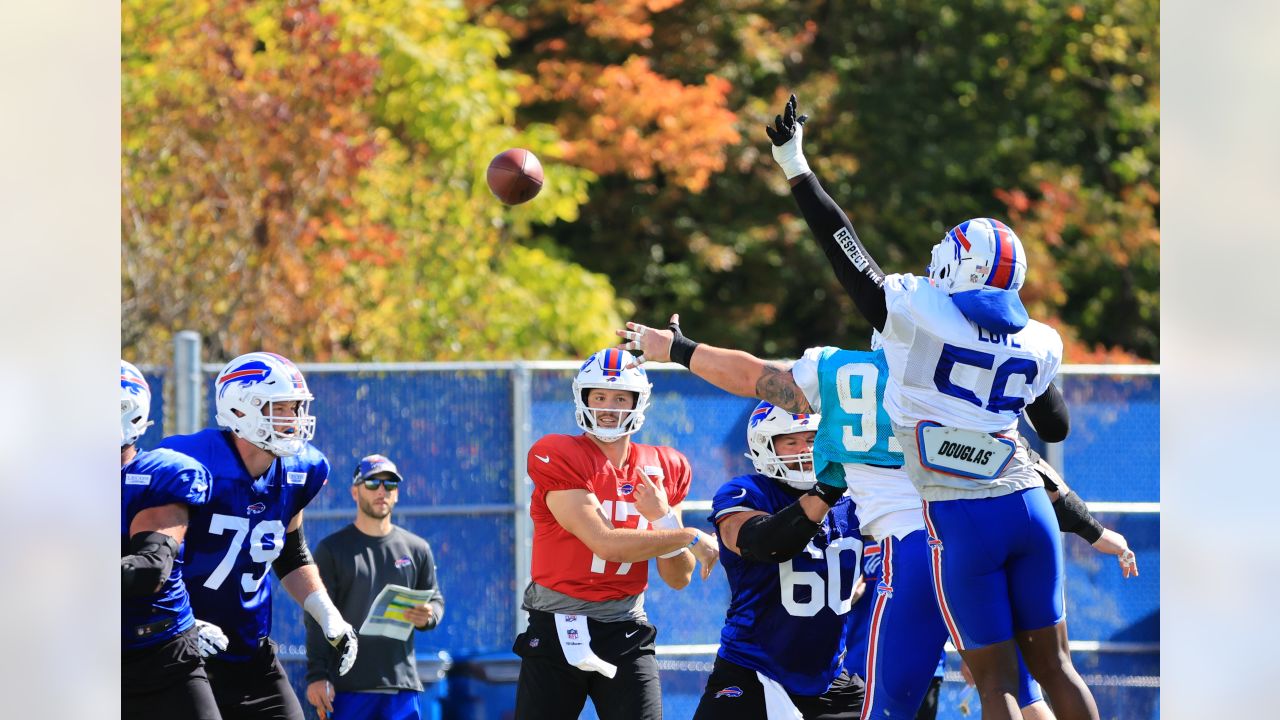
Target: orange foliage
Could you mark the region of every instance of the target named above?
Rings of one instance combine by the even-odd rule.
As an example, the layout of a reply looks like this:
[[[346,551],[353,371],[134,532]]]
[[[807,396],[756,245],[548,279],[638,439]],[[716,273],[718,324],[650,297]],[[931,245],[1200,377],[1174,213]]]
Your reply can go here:
[[[359,263],[382,262],[395,254],[395,233],[365,218],[351,198],[358,177],[380,151],[369,119],[359,103],[371,91],[379,67],[377,58],[342,49],[334,16],[323,13],[317,0],[298,0],[279,11],[276,33],[264,44],[250,19],[254,4],[240,0],[214,3],[206,15],[170,36],[153,28],[138,29],[170,78],[144,103],[125,103],[122,113],[125,151],[122,188],[125,229],[125,343],[138,342],[141,355],[153,356],[167,337],[131,337],[137,328],[199,328],[216,358],[259,349],[264,338],[288,338],[272,349],[312,361],[338,357],[357,305],[343,274]],[[184,287],[167,279],[177,269],[191,280]]]
[[[725,167],[725,147],[741,140],[733,124],[736,116],[725,105],[730,83],[714,76],[707,76],[704,86],[689,86],[654,73],[647,58],[632,56],[621,66],[600,66],[572,60],[545,60],[537,64],[537,82],[525,88],[524,102],[554,101],[575,103],[579,111],[562,117],[558,124],[565,141],[564,158],[602,175],[622,172],[636,179],[651,179],[658,170],[668,174],[675,183],[695,193],[705,188],[712,174]]]
[[[519,4],[519,12],[508,12],[506,5],[488,0],[468,0],[467,6],[481,23],[504,29],[516,43],[536,36],[535,51],[519,55],[535,82],[524,87],[522,104],[556,103],[552,121],[565,139],[564,159],[600,174],[623,173],[636,180],[647,180],[662,172],[678,187],[696,193],[706,188],[712,174],[725,169],[727,148],[739,142],[735,113],[728,108],[729,81],[707,74],[702,85],[689,85],[656,72],[645,54],[652,46],[652,16],[678,6],[683,0],[599,0],[592,2],[545,0]],[[619,48],[631,48],[634,52],[621,64],[604,64],[591,60],[595,47],[580,47],[566,41],[576,30],[610,48],[614,56]]]

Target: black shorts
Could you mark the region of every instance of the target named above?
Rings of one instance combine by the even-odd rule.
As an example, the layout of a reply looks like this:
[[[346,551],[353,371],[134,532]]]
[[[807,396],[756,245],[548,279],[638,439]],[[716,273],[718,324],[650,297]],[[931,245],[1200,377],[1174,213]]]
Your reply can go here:
[[[304,716],[300,703],[276,655],[276,643],[265,638],[253,658],[245,662],[227,662],[215,656],[206,660],[206,669],[223,720],[303,720]]]
[[[159,645],[126,651],[122,655],[121,677],[122,685],[122,720],[168,720],[172,718],[190,718],[194,720],[219,720],[220,716],[201,656],[198,651],[195,626],[187,631]]]
[[[655,628],[647,623],[628,621],[606,623],[588,619],[592,651],[602,659],[618,667],[614,679],[569,665],[560,646],[553,613],[530,611],[529,628],[516,638],[512,651],[522,658],[516,696],[515,720],[561,720],[578,717],[589,696],[601,720],[661,720],[662,712],[658,667],[654,653]]]
[[[767,720],[764,689],[755,670],[744,667],[717,656],[705,689],[694,716],[694,720]],[[863,680],[842,671],[825,694],[818,696],[804,696],[787,693],[792,702],[806,720],[858,720],[864,696]]]

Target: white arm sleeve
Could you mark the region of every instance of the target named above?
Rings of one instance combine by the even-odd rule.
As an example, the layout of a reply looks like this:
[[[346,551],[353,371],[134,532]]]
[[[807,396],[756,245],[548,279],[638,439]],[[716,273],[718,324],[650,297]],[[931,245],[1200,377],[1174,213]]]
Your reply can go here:
[[[793,364],[791,370],[794,379],[797,385],[804,393],[814,413],[821,413],[821,398],[818,374],[818,364],[825,348],[821,347],[815,347],[807,349],[802,357]]]

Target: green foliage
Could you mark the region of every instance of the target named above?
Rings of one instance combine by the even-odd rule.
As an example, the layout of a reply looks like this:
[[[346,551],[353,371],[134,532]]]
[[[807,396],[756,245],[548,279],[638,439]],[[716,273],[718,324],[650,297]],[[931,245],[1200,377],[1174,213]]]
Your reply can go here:
[[[930,246],[952,225],[971,216],[1015,217],[1005,199],[1019,192],[1027,203],[1042,201],[1043,188],[1070,185],[1081,204],[1103,205],[1054,245],[1015,225],[1038,263],[1033,282],[1063,274],[1055,292],[1038,290],[1039,308],[1069,339],[1069,359],[1115,347],[1149,360],[1158,359],[1158,247],[1159,125],[1158,4],[1131,0],[1073,5],[1029,0],[983,0],[957,5],[938,0],[856,0],[852,2],[737,0],[727,3],[685,1],[651,17],[654,30],[645,44],[630,48],[650,58],[654,72],[688,82],[709,74],[727,79],[741,141],[726,147],[726,166],[700,193],[690,193],[659,173],[647,178],[610,172],[594,185],[581,222],[552,226],[551,233],[582,265],[608,275],[622,294],[636,302],[638,318],[651,323],[679,310],[690,333],[703,340],[792,356],[811,343],[861,344],[870,332],[809,240],[761,130],[793,90],[812,119],[806,133],[807,155],[831,195],[847,210],[865,242],[888,272],[921,272]],[[605,62],[618,56],[619,45],[565,33],[569,52],[584,62]],[[532,49],[505,62],[526,70],[545,56]],[[1121,255],[1093,251],[1128,233]],[[537,104],[522,110],[522,117],[546,118]],[[599,253],[601,236],[610,236],[615,252]]]
[[[124,353],[143,362],[164,362],[173,331],[192,327],[206,336],[212,358],[264,347],[302,360],[580,357],[609,343],[626,302],[620,302],[607,282],[568,261],[519,246],[536,225],[576,220],[593,174],[558,161],[560,137],[551,125],[510,126],[525,76],[496,67],[507,46],[502,32],[470,25],[458,4],[447,0],[385,0],[370,2],[228,2],[217,5],[129,1],[123,6],[124,180]],[[546,166],[547,182],[536,203],[506,209],[490,195],[483,177],[490,157],[513,145],[531,149]]]

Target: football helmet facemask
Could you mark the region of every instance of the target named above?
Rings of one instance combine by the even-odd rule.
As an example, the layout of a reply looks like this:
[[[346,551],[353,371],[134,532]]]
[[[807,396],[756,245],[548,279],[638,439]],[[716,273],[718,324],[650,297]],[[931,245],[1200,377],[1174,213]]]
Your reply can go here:
[[[747,430],[748,456],[758,473],[785,483],[800,490],[807,490],[813,487],[817,480],[813,467],[813,450],[796,454],[778,455],[774,446],[774,438],[780,435],[817,430],[821,419],[820,414],[793,414],[766,401],[761,401],[750,416]],[[797,464],[801,469],[790,468],[788,464]]]
[[[151,401],[151,393],[145,378],[135,366],[127,361],[121,360],[120,382],[121,386],[121,448],[133,445],[143,435],[148,427],[153,424],[149,419],[149,412]]]
[[[290,360],[274,353],[254,352],[237,357],[225,366],[215,379],[217,422],[252,444],[279,457],[296,456],[314,435],[315,419],[309,412],[310,404],[314,397],[309,391],[302,373]],[[299,402],[296,415],[279,414],[279,405]]]
[[[637,362],[630,352],[608,347],[592,355],[583,364],[574,379],[572,385],[576,411],[575,418],[578,426],[585,432],[606,443],[615,441],[638,431],[643,424],[652,388],[643,367],[627,367]],[[587,396],[591,389],[624,390],[636,393],[636,401],[632,410],[595,409],[587,406]],[[616,427],[600,427],[598,413],[612,413],[620,416]]]

